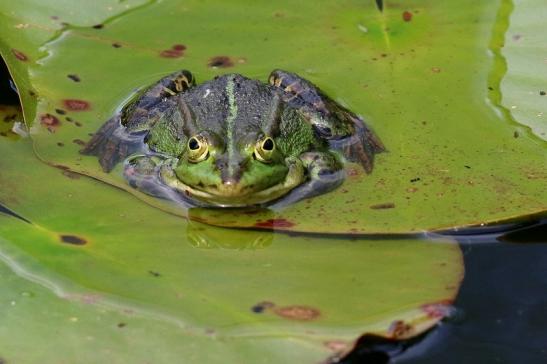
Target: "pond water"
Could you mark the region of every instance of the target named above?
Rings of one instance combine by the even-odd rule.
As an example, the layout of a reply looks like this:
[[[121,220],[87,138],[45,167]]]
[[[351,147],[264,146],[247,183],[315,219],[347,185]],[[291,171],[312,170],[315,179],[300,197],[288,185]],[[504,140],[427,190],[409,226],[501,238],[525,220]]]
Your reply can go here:
[[[547,361],[547,294],[547,222],[543,221],[526,228],[514,232],[503,238],[504,232],[480,235],[460,236],[458,240],[464,253],[466,275],[454,305],[457,310],[453,318],[444,322],[422,339],[394,357],[390,363],[542,363]],[[384,357],[373,359],[367,354],[357,355],[344,363],[348,364],[367,363],[382,363]]]

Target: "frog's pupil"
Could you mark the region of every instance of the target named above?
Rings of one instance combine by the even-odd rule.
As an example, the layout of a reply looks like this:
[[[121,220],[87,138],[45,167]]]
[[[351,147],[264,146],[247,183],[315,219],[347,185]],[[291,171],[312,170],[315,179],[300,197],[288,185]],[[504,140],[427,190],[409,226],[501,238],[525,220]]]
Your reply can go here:
[[[189,141],[189,147],[191,150],[195,150],[199,149],[199,143],[195,138],[191,138]]]
[[[265,140],[262,146],[263,149],[267,151],[269,151],[273,150],[274,146],[273,140],[270,138],[269,138]]]

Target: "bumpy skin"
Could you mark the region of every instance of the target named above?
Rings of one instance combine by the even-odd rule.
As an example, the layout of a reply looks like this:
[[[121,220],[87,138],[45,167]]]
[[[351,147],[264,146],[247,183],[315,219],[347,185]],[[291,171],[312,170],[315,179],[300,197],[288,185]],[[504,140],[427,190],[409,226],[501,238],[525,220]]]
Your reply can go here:
[[[281,206],[331,190],[340,184],[344,177],[341,155],[352,161],[360,162],[368,174],[372,169],[374,154],[383,150],[382,144],[357,116],[330,99],[311,83],[292,73],[276,70],[269,76],[270,85],[235,74],[223,75],[196,87],[189,71],[181,71],[168,76],[136,96],[134,100],[99,130],[82,150],[82,154],[97,155],[104,171],[109,172],[118,162],[125,160],[124,175],[131,185],[149,194],[178,201],[190,205],[233,207],[253,205],[268,205]]]

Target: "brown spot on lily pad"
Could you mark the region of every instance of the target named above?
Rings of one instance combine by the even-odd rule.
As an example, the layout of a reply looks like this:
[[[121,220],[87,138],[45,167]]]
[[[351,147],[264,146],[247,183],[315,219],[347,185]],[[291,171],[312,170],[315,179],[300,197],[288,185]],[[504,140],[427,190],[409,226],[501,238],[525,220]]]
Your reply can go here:
[[[164,58],[179,58],[183,56],[185,51],[187,47],[185,45],[181,44],[175,44],[169,49],[163,50],[160,52],[160,56]]]
[[[83,245],[87,244],[87,242],[84,238],[74,235],[66,234],[62,234],[64,235],[60,235],[60,238],[61,242],[73,245]]]
[[[269,219],[264,221],[260,221],[256,222],[254,226],[256,227],[265,228],[287,228],[294,227],[295,225],[296,224],[288,220],[281,218],[277,219]]]
[[[382,203],[373,205],[370,206],[371,209],[388,209],[395,208],[395,204],[390,202],[386,203]]]
[[[75,74],[68,74],[67,77],[73,81],[76,82],[80,82],[81,80],[79,76]]]
[[[438,67],[433,67],[432,66],[431,71],[435,73],[440,73],[441,71],[442,70]]]
[[[66,108],[72,111],[83,111],[88,110],[90,107],[90,103],[84,100],[74,99],[66,99],[62,101]]]
[[[412,12],[408,11],[404,11],[402,15],[402,17],[405,22],[409,22],[411,21],[413,16]]]
[[[414,330],[412,326],[408,324],[401,320],[397,320],[393,322],[392,323],[388,329],[388,333],[390,337],[397,339],[404,338],[411,336]]]
[[[164,58],[178,58],[182,57],[183,53],[178,51],[172,50],[163,50],[162,52],[161,50],[160,56]]]
[[[225,68],[231,67],[235,66],[231,58],[227,56],[215,56],[210,59],[208,63],[208,66],[212,68]]]
[[[97,25],[93,25],[92,28],[97,29],[101,29],[105,26],[102,24],[95,24]]]
[[[298,305],[289,306],[279,307],[274,309],[274,313],[281,317],[292,320],[305,321],[309,321],[317,319],[320,315],[320,311],[318,309],[308,306]]]
[[[112,42],[112,47],[117,48],[121,48],[122,46],[122,44],[117,42],[113,43]]]
[[[40,116],[40,124],[45,127],[51,132],[55,132],[60,125],[61,125],[59,119],[53,115],[52,115],[48,113]]]
[[[23,61],[23,62],[28,61],[28,59],[27,55],[20,51],[12,48],[11,50],[14,55],[18,60]]]
[[[86,142],[80,139],[73,139],[72,143],[73,142],[75,144],[82,146],[86,145]]]
[[[446,317],[450,315],[453,309],[450,299],[442,301],[425,304],[421,306],[421,310],[430,318],[434,319],[438,319]]]
[[[182,44],[176,44],[172,46],[172,49],[178,51],[182,51],[186,50],[186,46]]]

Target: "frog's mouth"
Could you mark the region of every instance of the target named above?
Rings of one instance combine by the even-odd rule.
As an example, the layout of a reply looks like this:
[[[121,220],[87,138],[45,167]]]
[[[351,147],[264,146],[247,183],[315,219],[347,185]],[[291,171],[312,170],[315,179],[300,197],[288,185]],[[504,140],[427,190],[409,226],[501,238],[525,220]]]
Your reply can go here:
[[[304,182],[306,178],[304,168],[302,164],[299,160],[292,160],[287,163],[288,171],[284,179],[279,183],[259,191],[248,191],[239,189],[234,186],[226,185],[213,192],[201,190],[187,185],[177,178],[173,169],[164,166],[160,170],[160,179],[167,185],[182,194],[187,198],[197,200],[210,206],[223,207],[240,207],[265,204],[278,199],[285,195],[290,191]]]

